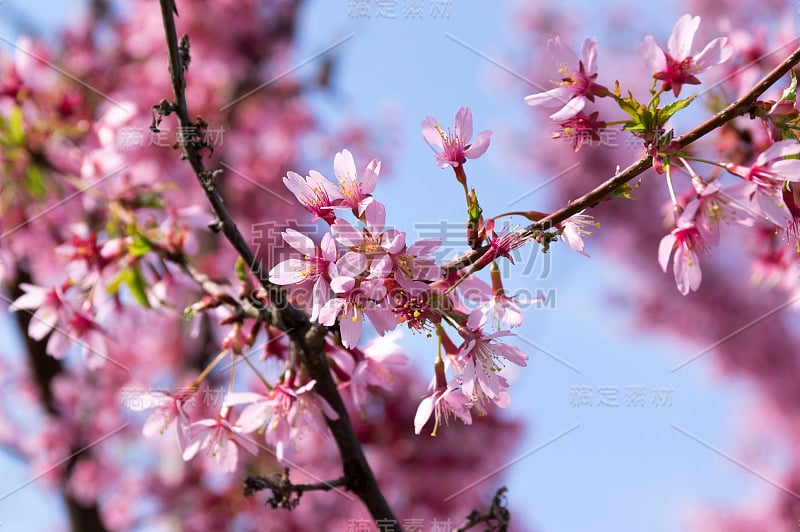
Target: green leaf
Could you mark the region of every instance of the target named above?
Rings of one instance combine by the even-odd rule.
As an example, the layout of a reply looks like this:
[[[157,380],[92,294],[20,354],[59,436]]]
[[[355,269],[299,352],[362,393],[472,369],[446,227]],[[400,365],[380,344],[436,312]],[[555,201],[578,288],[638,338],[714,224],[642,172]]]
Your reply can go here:
[[[195,309],[191,306],[187,306],[184,310],[182,314],[182,318],[187,321],[191,321],[194,317],[196,313]]]
[[[475,189],[471,189],[470,197],[469,198],[468,213],[469,221],[473,223],[477,223],[480,218],[482,214],[482,209],[479,204],[475,191]]]
[[[641,180],[638,180],[634,186],[630,186],[630,183],[625,183],[616,189],[612,192],[612,196],[617,197],[621,197],[627,199],[633,199],[630,193],[638,189],[641,183]]]
[[[110,281],[106,286],[107,293],[112,296],[117,294],[120,286],[125,279],[128,274],[128,270],[126,269],[118,272]]]
[[[148,300],[146,291],[147,289],[147,284],[138,267],[127,268],[130,273],[126,279],[126,283],[131,292],[132,295],[137,302],[142,306],[146,308],[150,308],[150,304]]]
[[[140,207],[151,208],[163,210],[164,206],[162,199],[159,193],[146,193],[137,197],[136,201],[136,205]]]
[[[138,303],[146,308],[151,308],[146,294],[147,284],[138,267],[132,266],[122,270],[114,276],[107,286],[107,292],[111,295],[116,295],[120,287],[123,283],[129,288],[131,294]]]
[[[153,249],[152,242],[141,234],[137,233],[134,237],[132,243],[128,247],[128,251],[130,255],[137,258],[142,256],[149,252]]]
[[[659,125],[662,126],[676,113],[691,104],[693,100],[697,98],[697,94],[678,100],[666,105],[658,111],[659,117]]]
[[[239,256],[236,261],[235,268],[236,275],[238,280],[242,281],[246,281],[247,277],[247,270],[245,267],[243,259]]]
[[[27,174],[25,182],[25,188],[35,199],[43,199],[47,193],[47,189],[44,178],[38,166],[34,164],[27,167]]]
[[[623,111],[635,119],[640,119],[642,113],[645,109],[643,105],[638,102],[632,95],[627,98],[617,98],[616,100],[619,107]]]
[[[796,101],[797,78],[793,70],[790,70],[790,85],[785,88],[781,96],[780,100],[788,100],[794,102]]]
[[[24,136],[23,118],[22,109],[18,106],[14,106],[10,113],[7,125],[7,139],[10,145],[22,146],[24,144],[25,134]]]

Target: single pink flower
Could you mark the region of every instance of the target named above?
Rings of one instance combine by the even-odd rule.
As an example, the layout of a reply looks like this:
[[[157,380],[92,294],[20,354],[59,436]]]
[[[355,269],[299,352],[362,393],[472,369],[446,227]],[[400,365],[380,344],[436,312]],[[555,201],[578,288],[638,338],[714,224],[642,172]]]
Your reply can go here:
[[[229,393],[225,398],[224,407],[243,404],[247,404],[238,419],[237,424],[243,434],[264,429],[266,443],[274,447],[278,460],[283,461],[286,454],[287,445],[293,443],[311,433],[324,431],[325,422],[322,414],[333,420],[338,419],[338,415],[326,401],[313,390],[316,381],[312,380],[295,390],[288,381],[277,385],[265,395],[251,392]]]
[[[351,378],[348,382],[355,407],[362,412],[367,400],[367,386],[373,386],[389,390],[394,382],[391,366],[403,366],[408,364],[408,359],[403,353],[397,341],[402,334],[397,331],[372,340],[364,347],[363,351],[355,350],[357,355],[361,355],[361,359],[357,362],[351,374]]]
[[[471,109],[462,106],[457,112],[453,130],[445,132],[437,120],[428,115],[421,125],[423,138],[435,153],[436,164],[443,169],[449,166],[457,167],[465,163],[467,159],[476,159],[485,153],[489,146],[491,139],[492,131],[486,130],[479,133],[473,143],[469,144],[473,133],[473,121]]]
[[[305,258],[299,259],[289,259],[278,264],[269,271],[270,282],[281,285],[290,285],[308,282],[313,283],[312,294],[312,309],[311,320],[317,320],[320,308],[332,295],[330,287],[328,271],[330,267],[337,259],[337,251],[335,241],[330,233],[324,233],[319,247],[308,237],[293,229],[287,229],[282,235],[284,241],[302,254]]]
[[[430,238],[421,240],[406,248],[405,243],[405,233],[400,233],[401,238],[391,239],[391,246],[384,246],[389,252],[373,263],[371,269],[374,275],[380,277],[387,277],[392,275],[397,282],[406,289],[410,289],[411,283],[416,280],[434,282],[442,279],[443,275],[442,269],[436,264],[435,259],[429,255],[441,246],[441,238]]]
[[[331,282],[331,288],[338,295],[324,304],[320,311],[319,323],[325,326],[332,326],[338,318],[343,346],[352,348],[356,346],[361,335],[363,323],[366,315],[380,336],[396,327],[397,322],[390,310],[385,304],[386,291],[383,285],[382,279],[358,280],[348,276],[334,276]]]
[[[570,47],[562,43],[561,38],[557,36],[548,41],[548,49],[554,61],[558,73],[561,77],[557,87],[548,91],[529,95],[525,99],[527,104],[533,106],[543,105],[548,108],[561,107],[549,117],[557,122],[562,122],[578,114],[585,106],[588,101],[594,101],[594,96],[603,96],[609,92],[604,86],[594,83],[597,76],[597,45],[595,40],[589,38],[585,39],[579,60]]]
[[[106,333],[94,319],[84,313],[74,312],[67,325],[68,335],[61,331],[56,334],[51,335],[46,348],[47,353],[57,359],[63,359],[74,344],[80,346],[83,357],[89,369],[93,370],[103,366],[108,359],[109,361]]]
[[[484,327],[486,323],[490,322],[494,324],[498,330],[504,325],[511,328],[521,325],[523,321],[523,315],[518,297],[509,297],[504,290],[499,269],[493,267],[491,271],[492,286],[474,276],[466,280],[460,285],[462,294],[467,300],[481,302],[481,306],[477,308],[481,313],[480,327]],[[525,303],[533,302],[529,300]]]
[[[68,275],[71,279],[88,286],[96,282],[98,272],[102,271],[111,261],[102,255],[101,250],[102,246],[98,244],[97,233],[89,230],[83,223],[73,225],[70,240],[55,248],[55,253],[68,261],[66,269]]]
[[[759,155],[752,166],[744,166],[732,163],[727,163],[726,167],[729,172],[744,179],[748,183],[739,186],[735,191],[734,196],[749,199],[753,209],[762,214],[764,218],[781,227],[785,227],[789,220],[793,218],[783,199],[782,191],[785,181],[800,182],[800,159],[794,158],[800,155],[800,142],[793,140],[784,140],[774,144]]]
[[[311,170],[305,179],[297,173],[290,171],[283,179],[285,186],[292,192],[307,211],[314,215],[312,221],[323,219],[329,224],[333,224],[336,219],[336,213],[331,209],[341,201],[342,195],[339,189],[317,171]]]
[[[585,246],[583,237],[593,234],[588,228],[590,226],[599,227],[599,223],[594,222],[592,215],[586,215],[581,212],[573,215],[559,225],[559,227],[562,231],[561,235],[564,242],[573,250],[589,258],[589,254],[584,251]]]
[[[415,433],[419,435],[432,415],[434,416],[434,426],[430,436],[435,436],[440,425],[449,423],[449,419],[457,417],[466,425],[472,425],[472,418],[470,410],[471,402],[456,383],[451,383],[446,387],[441,387],[424,396],[418,407],[414,421]]]
[[[584,144],[590,144],[593,142],[600,142],[601,138],[599,132],[605,128],[607,124],[603,121],[598,119],[599,112],[596,111],[587,116],[580,110],[577,114],[559,123],[557,131],[552,134],[553,139],[563,138],[571,140],[573,149],[576,153]]]
[[[331,226],[331,232],[336,240],[350,251],[350,256],[341,258],[337,264],[339,274],[355,277],[365,269],[360,265],[367,264],[370,270],[370,277],[383,277],[382,273],[384,268],[383,258],[389,253],[399,253],[405,246],[405,233],[392,229],[384,231],[385,220],[386,216],[385,207],[380,202],[371,202],[364,211],[365,216],[366,228],[358,229],[344,219],[337,220],[335,224]],[[361,267],[346,270],[341,267],[350,261],[355,261],[353,265]]]
[[[528,356],[516,347],[496,341],[497,339],[513,335],[507,331],[501,331],[491,334],[484,334],[481,327],[483,316],[479,308],[470,314],[467,324],[468,331],[465,340],[465,344],[460,350],[458,360],[460,375],[460,380],[464,394],[478,407],[483,408],[487,399],[502,408],[509,404],[510,398],[506,390],[509,382],[499,374],[507,361],[523,367],[527,365]]]
[[[671,256],[673,260],[673,271],[677,288],[684,295],[699,288],[702,278],[702,273],[699,262],[699,255],[705,251],[707,245],[694,222],[689,222],[679,219],[678,224],[670,233],[663,237],[659,245],[658,256],[659,264],[665,273]]]
[[[30,310],[37,309],[29,323],[28,334],[34,340],[40,341],[57,326],[60,317],[65,318],[65,307],[61,290],[57,287],[45,288],[21,282],[20,287],[25,293],[14,301],[8,308],[12,312],[24,309]]]
[[[255,456],[258,454],[258,446],[253,441],[242,434],[242,429],[236,425],[231,425],[222,413],[214,419],[202,419],[191,424],[188,432],[186,446],[182,455],[184,461],[189,461],[201,450],[205,450],[209,458],[215,461],[219,468],[226,473],[234,472],[238,462],[238,448],[242,447]]]
[[[339,189],[341,197],[341,203],[336,207],[343,207],[352,209],[354,215],[360,217],[370,203],[374,201],[371,193],[374,191],[382,163],[376,159],[371,160],[366,169],[362,179],[358,181],[356,166],[352,154],[346,149],[341,152],[337,153],[334,159],[334,170],[340,185]]]
[[[698,54],[692,54],[691,50],[695,34],[701,21],[700,16],[696,17],[686,14],[677,21],[668,42],[668,46],[666,51],[659,46],[651,35],[646,36],[641,49],[642,54],[654,72],[653,77],[662,81],[662,90],[672,90],[675,96],[679,95],[682,85],[687,84],[696,85],[701,84],[696,75],[711,67],[725,62],[733,55],[733,48],[727,44],[727,37],[719,37],[712,40]]]
[[[142,432],[145,437],[152,437],[165,433],[177,418],[177,431],[176,429],[179,447],[182,452],[186,447],[190,421],[183,404],[190,398],[193,392],[186,391],[173,395],[167,392],[151,391],[145,394],[136,401],[131,401],[125,405],[132,410],[137,411],[148,409],[154,409],[153,413],[149,416],[143,426]]]
[[[517,231],[511,230],[507,224],[499,234],[494,234],[489,243],[490,247],[474,264],[473,269],[476,271],[486,266],[499,257],[507,258],[514,265],[514,259],[511,252],[525,244],[531,238]]]

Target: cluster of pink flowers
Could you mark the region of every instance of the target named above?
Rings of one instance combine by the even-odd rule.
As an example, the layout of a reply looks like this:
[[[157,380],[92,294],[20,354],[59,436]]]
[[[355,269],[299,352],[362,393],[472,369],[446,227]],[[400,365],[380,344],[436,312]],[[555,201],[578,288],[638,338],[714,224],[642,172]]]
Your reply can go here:
[[[557,36],[548,41],[548,49],[561,79],[556,82],[557,88],[529,95],[524,99],[528,105],[559,109],[549,116],[558,128],[552,138],[566,138],[571,140],[573,150],[577,151],[587,142],[601,140],[600,131],[607,127],[606,121],[598,119],[599,111],[587,112],[586,108],[589,103],[594,103],[596,97],[603,98],[611,96],[611,92],[604,86],[596,82],[598,76],[597,63],[597,43],[595,39],[585,38],[580,58]],[[672,90],[676,98],[684,84],[700,84],[700,80],[695,76],[711,67],[725,62],[732,56],[733,50],[725,37],[716,38],[709,43],[697,55],[691,52],[694,36],[700,24],[700,18],[685,14],[675,25],[666,50],[658,46],[652,36],[647,35],[641,48],[641,54],[653,71],[653,78],[662,81],[661,91]]]
[[[511,335],[508,331],[484,332],[488,316],[494,316],[497,325],[519,326],[523,317],[517,301],[504,295],[499,277],[493,280],[495,288],[469,277],[473,272],[503,257],[513,260],[511,252],[527,240],[506,229],[489,237],[490,248],[470,272],[446,275],[431,255],[440,247],[440,239],[431,238],[408,245],[405,233],[386,226],[386,208],[372,196],[381,162],[372,159],[361,178],[350,151],[345,150],[335,155],[334,168],[338,185],[312,169],[305,178],[291,171],[283,181],[315,220],[325,220],[329,227],[318,244],[292,228],[281,233],[285,242],[301,254],[301,258],[289,258],[271,268],[270,281],[288,287],[294,301],[305,301],[312,319],[328,327],[337,327],[339,342],[328,347],[341,388],[351,388],[356,406],[365,405],[366,385],[390,387],[392,367],[406,361],[393,350],[379,347],[387,343],[373,340],[363,352],[358,346],[366,320],[381,337],[403,324],[413,331],[439,335],[445,345],[451,346],[445,361],[455,375],[450,382],[438,377],[430,395],[422,399],[415,424],[417,433],[435,411],[438,425],[453,415],[470,424],[472,406],[484,411],[490,402],[501,407],[508,405],[507,382],[501,371],[507,362],[524,366],[527,355],[498,339]],[[447,135],[437,121],[429,116],[422,124],[423,136],[436,154],[436,164],[442,168],[462,166],[468,158],[480,157],[488,147],[491,132],[481,132],[474,144],[468,144],[472,134],[472,114],[468,108],[458,110],[454,132]],[[460,348],[451,342],[441,326],[447,323],[454,327],[462,339]],[[479,307],[471,311],[464,304],[463,295],[472,301],[482,301]],[[349,212],[356,224],[342,217]]]
[[[678,290],[685,295],[700,288],[702,277],[699,260],[705,251],[719,243],[721,222],[731,222],[750,227],[758,225],[769,226],[784,232],[786,239],[798,245],[796,226],[800,212],[791,193],[786,193],[786,184],[800,182],[800,161],[796,158],[800,153],[800,142],[793,140],[784,140],[774,144],[758,155],[753,164],[748,166],[732,163],[723,165],[731,175],[741,178],[741,182],[723,187],[719,179],[707,182],[693,170],[688,161],[683,160],[683,166],[692,178],[693,191],[686,206],[679,205],[681,212],[672,231],[660,241],[658,256],[660,265],[665,272],[671,255],[673,262],[673,270]]]

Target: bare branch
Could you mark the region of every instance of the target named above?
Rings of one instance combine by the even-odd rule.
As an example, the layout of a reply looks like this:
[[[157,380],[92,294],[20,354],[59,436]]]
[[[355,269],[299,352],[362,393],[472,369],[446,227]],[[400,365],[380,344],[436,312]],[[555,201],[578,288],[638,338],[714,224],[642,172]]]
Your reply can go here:
[[[303,493],[309,491],[329,491],[335,488],[347,485],[347,479],[343,477],[330,481],[326,481],[309,484],[292,484],[289,478],[289,468],[285,468],[283,472],[274,474],[269,477],[246,477],[244,484],[244,493],[246,497],[252,496],[254,492],[268,490],[270,491],[270,495],[266,502],[273,509],[282,508],[290,511],[297,506]]]

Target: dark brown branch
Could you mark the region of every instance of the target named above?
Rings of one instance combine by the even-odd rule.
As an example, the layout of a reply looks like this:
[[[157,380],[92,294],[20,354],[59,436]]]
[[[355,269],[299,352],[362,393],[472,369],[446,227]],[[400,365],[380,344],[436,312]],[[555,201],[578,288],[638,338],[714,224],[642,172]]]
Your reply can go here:
[[[269,477],[254,476],[246,478],[244,484],[244,495],[249,498],[255,492],[269,490],[270,494],[266,502],[273,509],[282,508],[290,511],[297,506],[303,493],[310,491],[327,491],[347,485],[347,478],[343,477],[330,481],[326,481],[310,484],[292,484],[289,478],[289,467],[282,472],[274,474]]]
[[[743,96],[699,125],[675,140],[680,147],[686,147],[712,131],[737,117],[750,113],[756,104],[757,98],[789,72],[800,60],[800,48],[798,48]],[[521,234],[530,236],[549,229],[587,208],[595,206],[621,187],[646,171],[652,164],[652,157],[645,155],[627,168],[577,199],[521,230]],[[472,264],[488,250],[490,246],[484,246],[444,265],[446,270],[452,272]]]
[[[216,172],[211,172],[206,169],[201,156],[202,146],[190,139],[183,139],[182,146],[183,155],[189,162],[219,222],[218,227],[238,253],[267,292],[277,318],[272,323],[286,332],[298,348],[300,357],[309,374],[316,382],[315,390],[327,401],[338,415],[336,420],[327,419],[328,426],[337,444],[342,461],[347,488],[359,497],[376,520],[382,519],[397,520],[380,490],[356,436],[343,402],[329,371],[325,354],[325,337],[328,332],[327,328],[311,323],[308,316],[302,311],[289,304],[282,288],[269,282],[265,271],[232,219],[215,184]],[[174,17],[174,0],[160,0],[163,24],[165,31],[169,60],[169,69],[175,102],[167,110],[176,114],[182,131],[187,131],[194,125],[190,119],[185,96],[186,85]]]
[[[501,487],[497,491],[493,498],[491,506],[484,514],[480,514],[477,510],[473,510],[468,517],[466,522],[453,532],[463,532],[476,526],[481,523],[485,523],[492,528],[485,529],[500,532],[505,532],[508,528],[511,516],[507,506],[507,501],[504,494],[508,491],[506,487]]]

